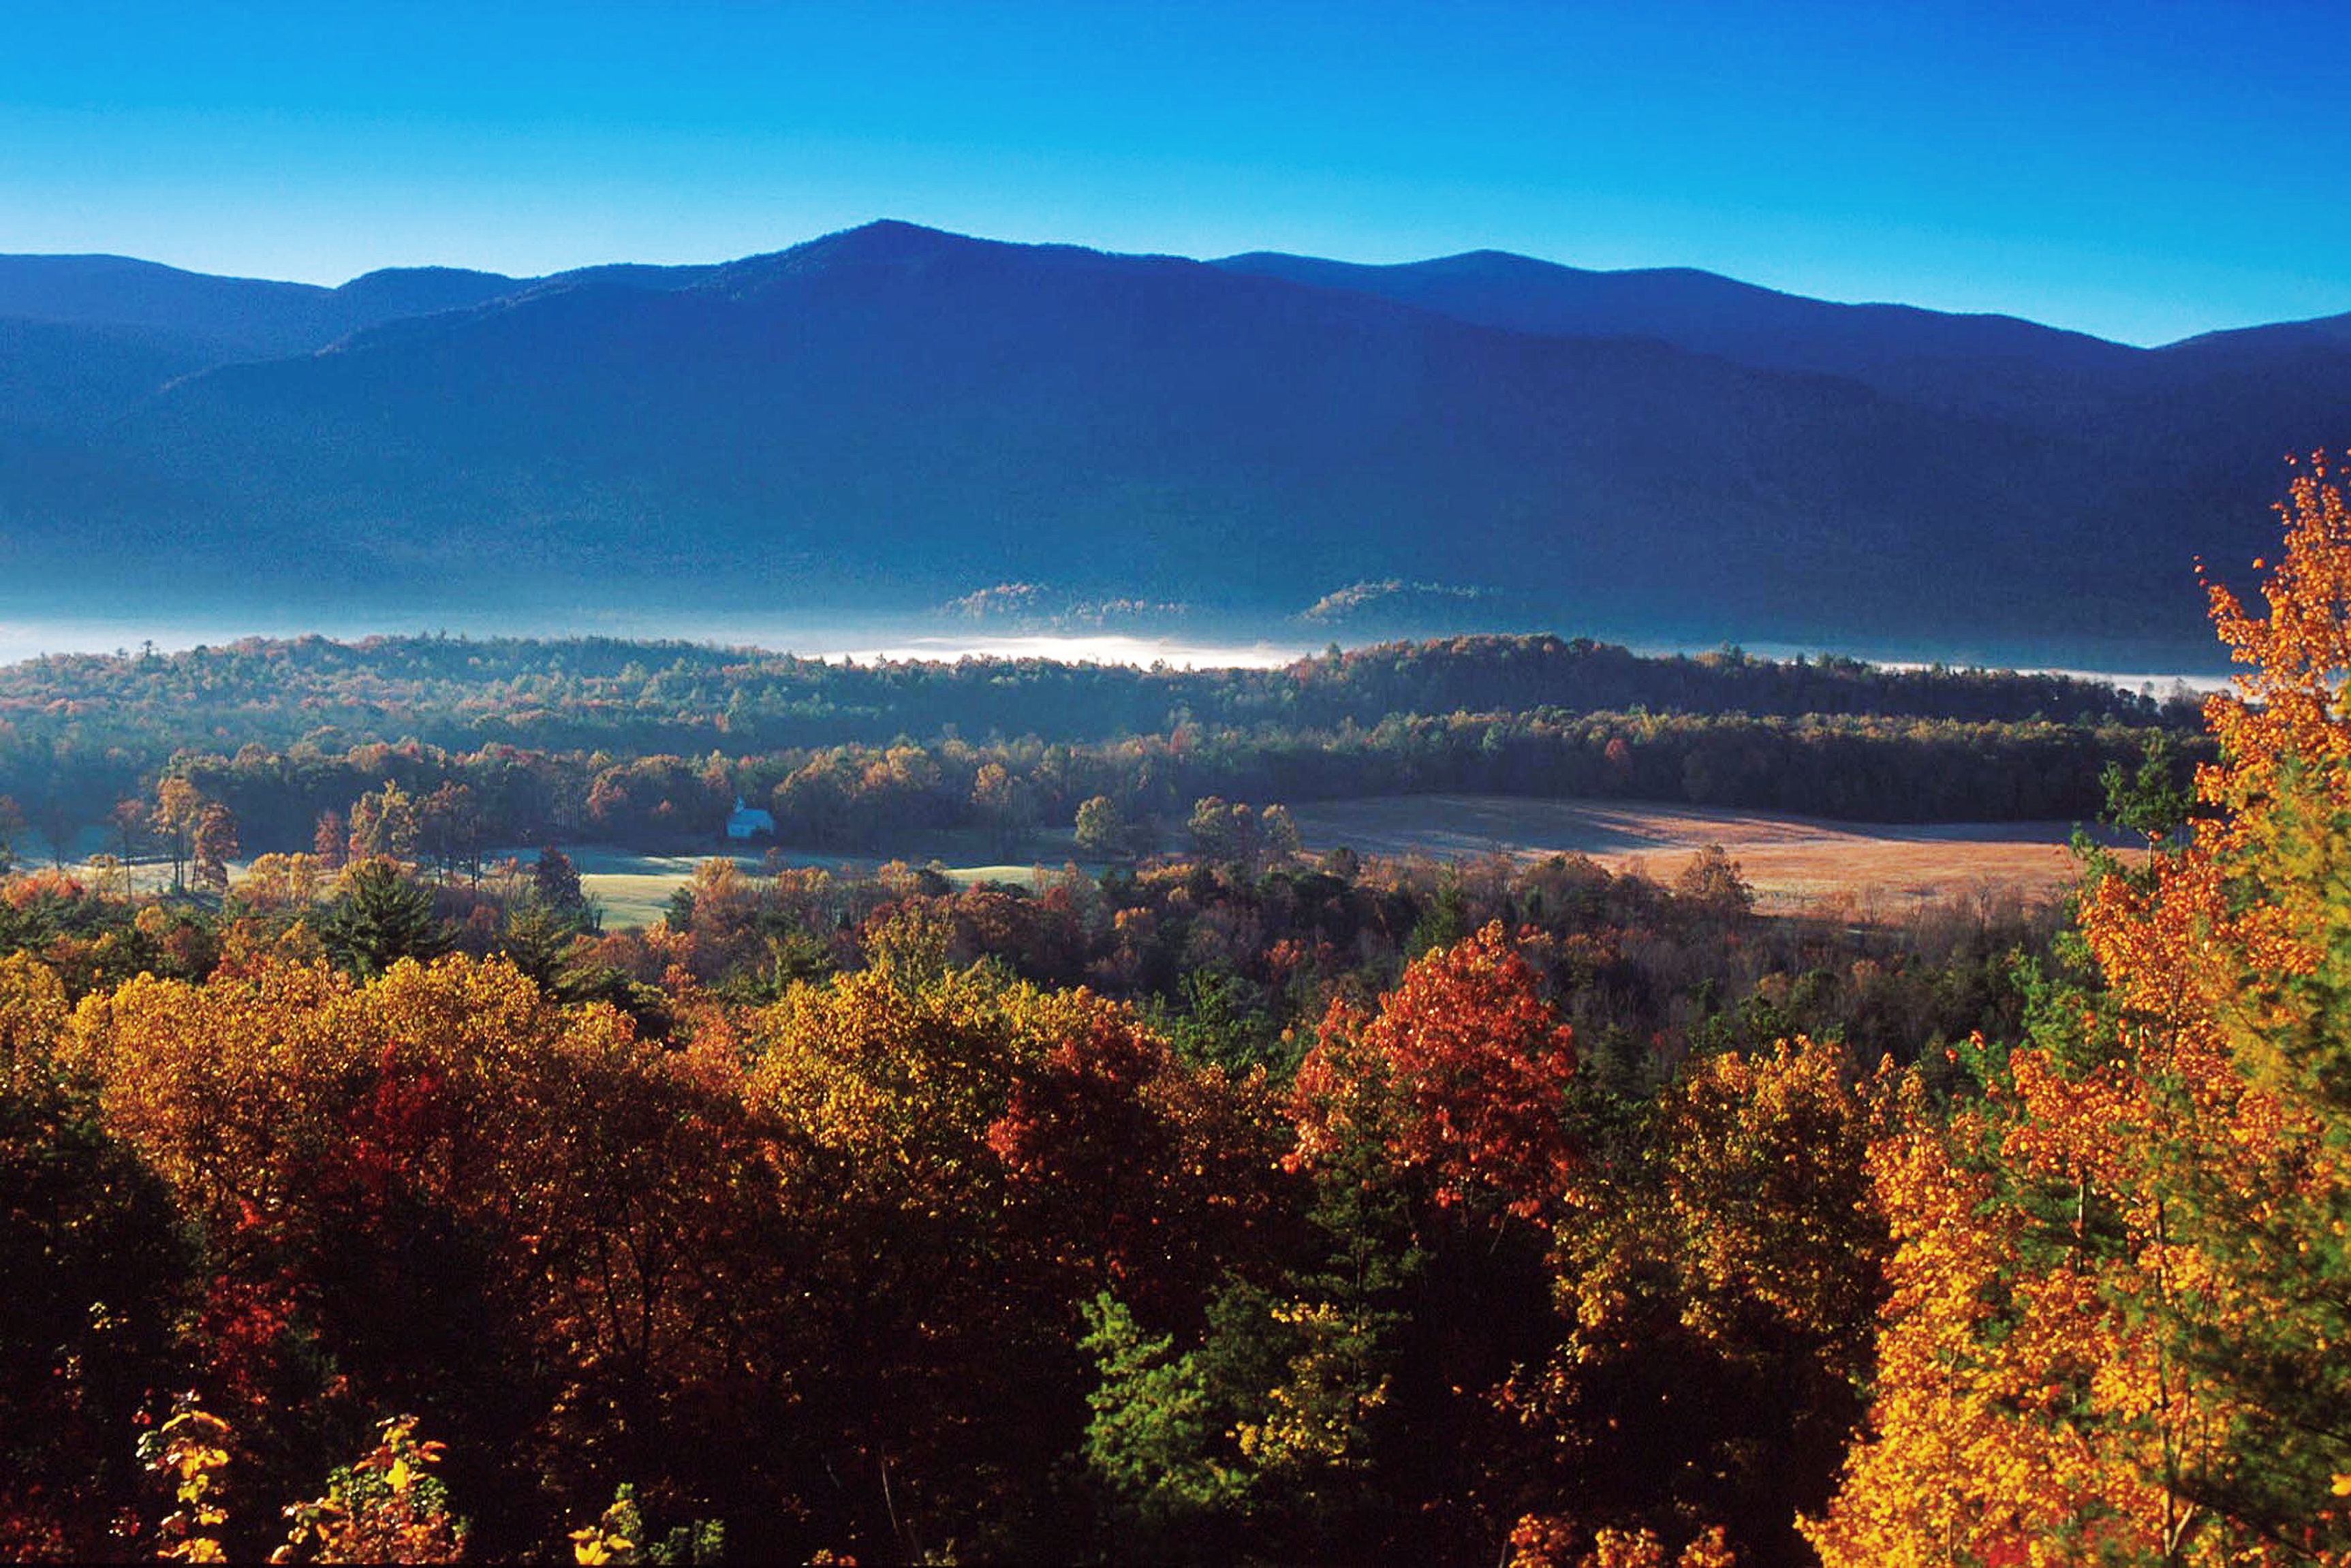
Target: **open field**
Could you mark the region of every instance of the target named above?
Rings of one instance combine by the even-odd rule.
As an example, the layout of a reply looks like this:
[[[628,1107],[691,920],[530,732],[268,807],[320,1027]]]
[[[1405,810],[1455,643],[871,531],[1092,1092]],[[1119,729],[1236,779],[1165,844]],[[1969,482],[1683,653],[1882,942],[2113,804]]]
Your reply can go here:
[[[2079,874],[2068,844],[2073,824],[2058,822],[1876,824],[1662,804],[1462,795],[1424,795],[1310,803],[1293,808],[1306,847],[1315,853],[1343,844],[1364,855],[1460,858],[1497,853],[1528,861],[1560,852],[1583,852],[1614,871],[1635,868],[1667,882],[1705,846],[1719,843],[1737,861],[1766,913],[1795,913],[1839,898],[1861,919],[1896,918],[1917,904],[1991,891],[2009,891],[2029,899],[2054,894]],[[770,864],[868,870],[892,858],[940,865],[955,882],[1030,883],[1040,867],[1060,868],[1076,856],[1070,832],[1064,829],[1033,834],[1026,859],[998,862],[984,834],[969,830],[921,834],[883,852],[852,856],[789,851],[733,855],[747,874],[761,875]],[[610,928],[648,925],[663,919],[672,895],[712,853],[646,852],[597,844],[565,847]],[[170,883],[168,864],[144,856],[131,870],[139,892],[162,891]],[[68,869],[87,879],[98,875],[89,858],[104,841],[93,833],[68,859]],[[536,849],[501,849],[487,858],[533,861]],[[47,862],[38,841],[26,847],[28,864]]]
[[[779,850],[771,862],[765,853],[737,852],[731,856],[748,875],[765,875],[770,864],[870,870],[894,857],[918,864],[938,863],[950,880],[964,884],[991,881],[1029,885],[1041,867],[1060,869],[1074,852],[1067,830],[1035,834],[1032,858],[1015,863],[991,862],[986,836],[973,831],[924,833],[891,853],[852,856]],[[664,917],[672,894],[690,881],[697,866],[725,852],[674,853],[639,852],[612,846],[572,844],[562,847],[581,876],[582,891],[598,903],[605,926],[614,929],[653,924]],[[172,883],[170,862],[150,852],[136,857],[128,867],[101,868],[92,858],[107,852],[104,838],[89,832],[64,857],[53,857],[47,844],[30,834],[21,847],[24,870],[57,866],[78,880],[141,894],[166,893]],[[537,859],[538,849],[507,847],[486,853],[487,865],[511,857],[528,866]],[[245,875],[249,862],[241,859],[228,862],[232,882]]]
[[[1527,860],[1563,852],[1585,853],[1614,871],[1635,866],[1668,882],[1700,849],[1719,843],[1737,861],[1767,913],[1792,913],[1844,893],[1863,915],[1896,915],[1911,905],[1991,889],[2011,889],[2028,897],[2053,894],[2079,873],[2067,844],[2074,824],[2054,822],[1906,824],[1859,823],[1648,803],[1443,795],[1377,798],[1299,806],[1293,811],[1310,851],[1344,844],[1364,854],[1426,854],[1444,859],[1498,852]]]
[[[665,916],[672,894],[690,881],[697,865],[720,854],[674,854],[643,853],[608,846],[566,846],[564,852],[580,873],[583,892],[599,904],[606,927],[615,929],[654,924]],[[737,852],[731,856],[748,875],[764,875],[771,863],[831,869],[872,868],[893,857],[921,864],[940,862],[949,878],[960,883],[985,882],[1030,883],[1040,862],[1011,864],[985,863],[986,851],[979,835],[929,834],[894,857],[888,855],[848,856],[783,851],[771,862],[763,854]],[[536,859],[536,850],[500,850],[491,859],[513,855],[527,865]],[[1040,862],[1059,867],[1061,859]],[[1067,852],[1066,833],[1059,846]]]
[[[1896,917],[1920,904],[1997,890],[2037,899],[2062,891],[2080,872],[2068,845],[2074,824],[2058,822],[1875,824],[1647,803],[1438,795],[1311,803],[1293,809],[1308,850],[1318,852],[1343,843],[1364,854],[1457,858],[1499,852],[1527,861],[1562,852],[1586,853],[1614,871],[1634,868],[1668,881],[1706,845],[1720,844],[1736,859],[1766,913],[1794,913],[1844,895],[1860,918]],[[569,851],[612,926],[659,920],[672,893],[690,877],[701,856],[647,854],[585,846]],[[987,864],[985,843],[977,834],[929,835],[899,850],[899,859],[943,863],[956,881],[1029,883],[1038,866],[1060,867],[1074,853],[1066,832],[1038,834],[1029,861]],[[872,866],[888,855],[846,857],[786,852],[778,858],[792,865]],[[758,856],[737,855],[747,872],[758,873],[766,862]]]

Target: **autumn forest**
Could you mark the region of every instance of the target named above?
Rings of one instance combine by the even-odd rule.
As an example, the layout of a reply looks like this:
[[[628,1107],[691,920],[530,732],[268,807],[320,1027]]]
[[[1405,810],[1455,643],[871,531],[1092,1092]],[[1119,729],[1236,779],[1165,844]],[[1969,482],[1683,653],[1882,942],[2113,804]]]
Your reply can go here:
[[[1012,661],[842,666],[678,645],[319,641],[29,663],[0,673],[0,1554],[268,1561],[1432,1563],[1542,1568],[2351,1563],[2351,508],[2321,460],[2299,470],[2258,609],[2215,585],[2210,612],[2241,683],[2197,709],[2084,682],[1712,656],[1656,659],[1553,638],[1477,638],[1332,653],[1276,671],[1139,671]],[[1286,802],[1437,789],[1675,800],[1886,819],[2103,818],[2062,903],[1986,893],[1874,920],[1844,906],[1769,915],[1719,850],[1660,877],[1574,855],[1447,860],[1308,851]],[[564,844],[713,845],[738,800],[769,811],[778,854],[706,859],[651,925],[605,921]],[[1063,831],[1077,858],[1019,883],[875,858],[913,830],[978,831],[1009,858]]]

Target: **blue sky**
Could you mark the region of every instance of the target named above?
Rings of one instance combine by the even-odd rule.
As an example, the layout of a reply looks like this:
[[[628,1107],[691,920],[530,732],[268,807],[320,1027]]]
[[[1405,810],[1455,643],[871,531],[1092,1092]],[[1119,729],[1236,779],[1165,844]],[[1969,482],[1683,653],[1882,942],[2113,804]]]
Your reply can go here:
[[[1802,293],[2011,312],[2143,343],[2232,324],[2351,311],[2351,120],[2338,105],[2343,5],[1889,5],[1217,4],[333,5],[8,4],[0,67],[0,251],[115,251],[208,270],[334,282],[378,266],[444,262],[529,274],[604,260],[705,261],[778,247],[881,215],[976,234],[1204,256],[1269,247],[1383,262],[1491,246],[1591,267],[1690,264]]]

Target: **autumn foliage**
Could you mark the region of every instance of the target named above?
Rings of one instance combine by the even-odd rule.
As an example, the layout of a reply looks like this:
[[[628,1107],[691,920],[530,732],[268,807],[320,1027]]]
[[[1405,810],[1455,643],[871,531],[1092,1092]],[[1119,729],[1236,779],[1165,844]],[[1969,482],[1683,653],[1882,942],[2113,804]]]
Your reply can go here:
[[[2247,675],[2207,709],[2222,757],[2197,778],[2198,831],[2185,848],[2103,868],[2085,892],[2080,924],[2098,988],[2053,986],[2028,1041],[1978,1051],[1983,1097],[1940,1120],[1916,1105],[1872,1162],[1896,1237],[1874,1406],[1838,1498],[1809,1531],[1830,1563],[2120,1561],[2212,1563],[2343,1561],[2351,1550],[2351,1428],[2346,1428],[2346,1218],[2351,1218],[2351,1030],[2343,966],[2351,950],[2351,514],[2322,458],[2296,481],[2262,616],[2215,584],[2213,619]]]
[[[126,899],[53,871],[6,882],[0,931],[0,1555],[227,1561],[1040,1561],[1516,1563],[1521,1568],[2351,1563],[2351,509],[2322,461],[2296,480],[2261,612],[2216,585],[2214,622],[2247,673],[2207,710],[2214,747],[2181,833],[2162,755],[2138,774],[2144,849],[2093,853],[2069,932],[2023,956],[2032,927],[1980,921],[1935,965],[1883,931],[1765,916],[1719,853],[1668,887],[1573,860],[1395,869],[1306,859],[1269,812],[1206,814],[1202,857],[1058,877],[1037,892],[956,888],[935,871],[705,868],[657,929],[603,933],[559,852],[486,890],[460,841],[466,800],[384,782],[309,855],[266,857],[214,907],[231,826],[175,787],[155,821],[212,894]],[[722,760],[604,779],[605,811],[725,782]],[[1033,778],[1083,784],[1068,752],[988,776],[988,808],[1011,834]],[[873,758],[872,790],[927,790],[925,760],[903,747]],[[792,786],[799,808],[855,823],[828,765]]]
[[[1535,971],[1513,949],[1499,925],[1490,925],[1468,941],[1415,964],[1374,1015],[1338,1001],[1323,1021],[1317,1045],[1298,1073],[1293,1097],[1300,1142],[1292,1162],[1306,1166],[1351,1136],[1375,1138],[1397,1166],[1424,1174],[1439,1203],[1462,1203],[1484,1194],[1529,1219],[1543,1212],[1564,1189],[1574,1164],[1563,1095],[1576,1061],[1570,1034],[1540,994]]]

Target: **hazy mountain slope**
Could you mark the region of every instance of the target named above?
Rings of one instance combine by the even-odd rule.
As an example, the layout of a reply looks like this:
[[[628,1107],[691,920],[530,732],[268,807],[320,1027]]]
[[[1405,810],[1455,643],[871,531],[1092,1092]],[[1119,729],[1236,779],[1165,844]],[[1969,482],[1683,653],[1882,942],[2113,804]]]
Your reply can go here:
[[[2351,347],[2351,312],[2322,318],[2255,326],[2201,334],[2168,346],[2160,351],[2167,355],[2184,357],[2216,355],[2232,357],[2242,354],[2264,355],[2288,346]]]
[[[355,330],[406,318],[468,308],[549,283],[592,280],[667,289],[702,280],[716,268],[617,264],[533,280],[447,267],[389,268],[369,273],[335,287],[197,274],[148,262],[116,256],[0,255],[0,318],[155,334],[161,340],[199,350],[207,363],[291,356],[316,350]]]
[[[2189,564],[2199,552],[2224,568],[2263,549],[2283,452],[2351,433],[2351,350],[2333,323],[2296,324],[2142,351],[2012,320],[1801,300],[1697,273],[1587,274],[1489,253],[1396,269],[1250,256],[1218,264],[997,244],[882,223],[719,267],[605,267],[531,281],[438,268],[375,273],[335,290],[210,292],[134,270],[111,302],[48,279],[46,309],[150,311],[146,324],[0,327],[0,550],[52,594],[102,563],[111,600],[381,606],[403,617],[457,603],[904,613],[1001,581],[1163,604],[1266,629],[1350,583],[1402,583],[1389,603],[1456,608],[1461,619],[1644,637],[1801,639],[2133,662],[2207,653]],[[185,372],[231,331],[287,333],[295,351]]]
[[[216,363],[216,345],[153,330],[0,318],[0,425],[19,425],[53,433],[97,431],[171,380]]]
[[[1215,264],[1228,270],[1393,298],[1479,324],[1555,336],[1646,337],[1761,368],[1838,374],[1934,407],[2049,413],[2110,388],[2131,374],[2141,350],[2004,316],[1948,314],[1899,305],[1839,304],[1782,293],[1692,268],[1589,271],[1491,250],[1410,264],[1368,267],[1268,252],[1239,256]]]
[[[153,330],[0,319],[0,579],[19,608],[41,603],[59,576],[76,580],[102,571],[107,558],[67,556],[55,547],[67,537],[99,541],[110,551],[120,549],[180,502],[174,487],[154,484],[131,456],[92,438],[170,380],[210,364],[215,345],[193,343]]]
[[[316,345],[316,325],[332,291],[308,285],[202,275],[144,261],[110,256],[0,256],[0,316],[54,324],[142,329],[182,343],[202,345],[214,358],[295,353]]]
[[[1347,581],[1392,576],[1486,588],[1501,612],[1586,624],[1819,632],[1840,624],[1914,625],[1921,573],[1991,591],[1995,563],[2045,538],[2056,520],[2032,482],[2049,465],[2049,444],[1992,423],[1927,413],[1840,380],[1759,372],[1650,342],[1563,341],[1497,332],[1374,299],[1236,276],[1193,262],[997,245],[884,224],[724,267],[695,287],[656,293],[595,281],[543,287],[476,310],[392,323],[306,360],[224,367],[180,383],[124,425],[126,445],[181,486],[180,530],[201,557],[320,563],[380,584],[497,572],[493,587],[828,602],[911,608],[994,581],[1022,578],[1255,613],[1290,613]]]
[[[121,257],[0,256],[0,428],[18,425],[49,439],[63,432],[95,434],[177,378],[221,364],[308,355],[356,331],[400,319],[467,308],[542,287],[590,279],[644,289],[673,288],[701,280],[716,268],[614,265],[539,280],[452,267],[392,268],[367,274],[335,288],[201,275]]]
[[[319,312],[308,348],[321,347],[349,333],[400,319],[473,307],[513,293],[528,286],[527,282],[497,274],[447,267],[381,269],[347,282],[317,301]]]
[[[394,268],[371,273],[337,287],[210,276],[121,257],[103,256],[0,256],[0,318],[55,325],[105,329],[192,350],[205,363],[296,355],[316,350],[354,330],[406,317],[469,307],[523,289],[528,282],[496,274],[445,267]]]
[[[2156,350],[2138,349],[2006,316],[1954,314],[1887,304],[1841,304],[1788,295],[1691,268],[1587,271],[1491,250],[1394,267],[1367,266],[1259,252],[1217,262],[1226,269],[1395,299],[1479,324],[1556,336],[1646,337],[1755,367],[1845,375],[1894,396],[1935,408],[1980,413],[2093,444],[2107,462],[2158,457],[2174,469],[2165,481],[2190,483],[2217,464],[2237,477],[2249,461],[2272,464],[2277,452],[2342,441],[2351,402],[2351,315],[2215,333]]]
[[[2222,570],[2262,549],[2284,455],[2351,440],[2351,315],[2210,334],[2157,350],[2137,349],[2008,317],[1948,314],[1894,305],[1844,305],[1791,296],[1689,268],[1594,273],[1489,250],[1399,267],[1368,267],[1266,253],[1227,258],[1218,267],[1409,303],[1471,322],[1555,336],[1646,337],[1761,368],[1816,371],[1850,377],[1902,401],[1940,410],[1986,414],[2047,441],[2062,536],[2089,552],[2153,560],[2166,572],[2202,553]],[[2128,605],[2108,602],[2087,610],[2102,622],[2108,608],[2128,621]]]
[[[705,281],[722,270],[725,264],[666,266],[617,262],[554,274],[537,281],[539,285],[611,284],[651,291],[664,291],[690,287]]]

